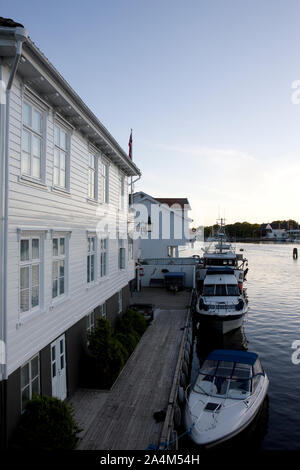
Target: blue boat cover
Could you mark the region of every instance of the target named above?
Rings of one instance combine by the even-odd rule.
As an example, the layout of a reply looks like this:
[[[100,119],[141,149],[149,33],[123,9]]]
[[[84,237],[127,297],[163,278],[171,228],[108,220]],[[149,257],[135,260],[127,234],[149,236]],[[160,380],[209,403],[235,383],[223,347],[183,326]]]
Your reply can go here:
[[[230,362],[235,362],[252,365],[254,364],[258,357],[259,356],[255,353],[246,351],[232,350],[226,350],[219,349],[221,350],[215,350],[208,355],[207,359],[210,360],[218,360]]]
[[[165,274],[165,278],[169,278],[178,277],[184,278],[185,277],[185,273],[183,272],[170,272]]]

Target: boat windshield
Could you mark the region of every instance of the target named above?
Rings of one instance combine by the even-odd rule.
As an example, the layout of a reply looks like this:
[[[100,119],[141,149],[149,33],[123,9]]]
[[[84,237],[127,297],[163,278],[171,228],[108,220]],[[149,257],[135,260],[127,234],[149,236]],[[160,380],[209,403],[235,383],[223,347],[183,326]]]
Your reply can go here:
[[[237,284],[205,284],[203,288],[203,296],[240,296],[240,292]]]
[[[197,393],[199,393],[222,398],[241,399],[248,398],[257,385],[258,381],[252,379],[257,379],[258,375],[263,375],[263,371],[261,367],[260,361],[256,361],[254,365],[234,362],[210,360],[206,360],[201,369],[193,389]]]
[[[236,266],[236,260],[235,258],[231,259],[226,258],[221,259],[216,257],[214,258],[206,258],[205,260],[206,266]]]

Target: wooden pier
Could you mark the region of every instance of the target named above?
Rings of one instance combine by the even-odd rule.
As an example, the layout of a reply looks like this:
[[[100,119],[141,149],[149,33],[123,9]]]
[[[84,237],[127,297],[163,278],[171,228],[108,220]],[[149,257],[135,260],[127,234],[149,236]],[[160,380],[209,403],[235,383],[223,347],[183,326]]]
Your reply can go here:
[[[102,450],[145,450],[150,446],[159,446],[162,438],[166,439],[172,416],[172,404],[169,399],[174,400],[175,388],[178,382],[180,373],[179,360],[183,351],[183,342],[186,335],[186,330],[189,313],[190,292],[180,292],[175,295],[167,292],[163,289],[147,288],[133,296],[132,302],[151,302],[156,306],[155,318],[141,339],[137,347],[110,391],[100,391],[80,389],[71,400],[75,410],[75,418],[82,429],[81,440],[77,449]],[[154,413],[162,410],[166,412],[165,420],[158,422],[154,419]]]

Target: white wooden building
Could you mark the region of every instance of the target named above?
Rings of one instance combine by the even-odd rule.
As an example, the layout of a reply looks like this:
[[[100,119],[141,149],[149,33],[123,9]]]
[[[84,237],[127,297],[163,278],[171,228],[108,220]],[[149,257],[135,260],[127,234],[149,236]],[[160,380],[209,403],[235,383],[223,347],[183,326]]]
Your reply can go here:
[[[155,198],[143,192],[138,192],[133,195],[134,206],[137,212],[135,221],[137,234],[140,231],[140,251],[139,256],[141,259],[152,258],[167,258],[179,256],[179,247],[183,247],[189,243],[191,237],[189,225],[192,220],[188,217],[188,213],[191,208],[188,199],[184,198]]]
[[[0,343],[3,350],[0,379],[2,439],[9,438],[22,412],[25,402],[35,392],[55,396],[64,399],[75,391],[79,383],[79,362],[87,331],[93,327],[97,316],[103,315],[114,322],[119,313],[124,310],[130,301],[129,284],[136,274],[132,248],[127,237],[128,201],[128,184],[130,177],[140,176],[140,171],[102,124],[31,40],[22,26],[1,19],[0,24],[0,55],[1,107],[0,112],[1,192],[0,196],[1,220],[1,268]],[[104,218],[110,227],[117,223],[116,239],[109,233],[97,233],[98,224]],[[87,73],[87,82],[94,79]]]

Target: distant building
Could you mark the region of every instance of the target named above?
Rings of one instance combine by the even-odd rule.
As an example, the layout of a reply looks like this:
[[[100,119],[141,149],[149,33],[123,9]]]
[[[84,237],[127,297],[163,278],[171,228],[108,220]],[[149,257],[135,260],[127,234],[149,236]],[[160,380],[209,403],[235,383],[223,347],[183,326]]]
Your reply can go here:
[[[286,229],[284,228],[279,228],[277,223],[275,224],[271,224],[267,223],[269,224],[261,224],[261,229],[262,237],[268,239],[281,240],[290,238],[289,237],[289,236]]]
[[[178,257],[179,253],[179,247],[185,246],[191,240],[189,224],[193,221],[188,217],[188,213],[191,208],[187,198],[155,198],[143,192],[138,192],[133,195],[134,208],[138,211],[136,221],[136,231],[140,234],[139,238],[140,250],[140,258],[157,258]]]

